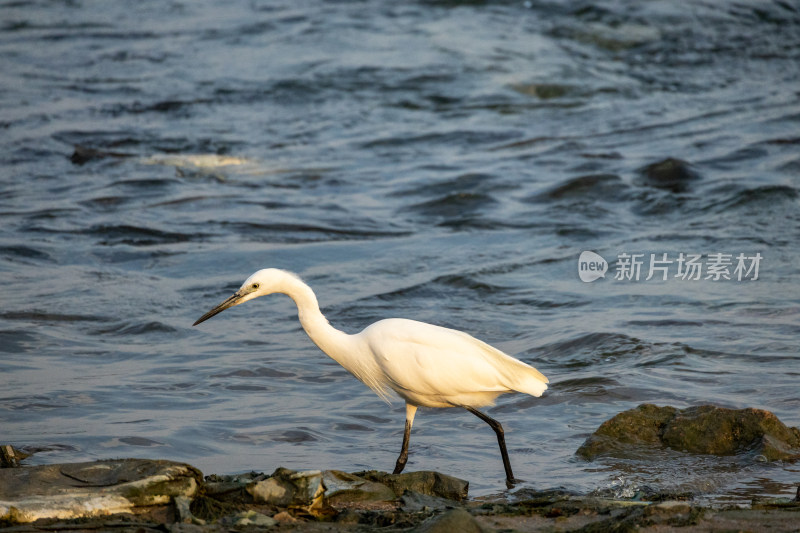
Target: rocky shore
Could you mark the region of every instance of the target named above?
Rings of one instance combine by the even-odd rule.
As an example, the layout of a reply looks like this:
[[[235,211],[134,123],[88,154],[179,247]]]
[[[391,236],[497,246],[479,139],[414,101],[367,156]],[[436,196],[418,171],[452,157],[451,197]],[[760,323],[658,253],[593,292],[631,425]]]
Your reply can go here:
[[[791,499],[755,501],[747,508],[712,508],[664,496],[645,501],[613,500],[559,491],[520,490],[508,496],[468,500],[468,482],[433,471],[394,475],[376,471],[351,473],[328,470],[297,472],[280,468],[270,475],[253,473],[235,476],[206,476],[188,465],[166,461],[127,459],[110,461],[17,468],[0,470],[0,532],[72,531],[161,532],[283,531],[356,532],[368,531],[465,532],[518,531],[712,531],[716,530],[797,531],[800,521],[800,501]]]
[[[431,532],[642,531],[800,531],[800,488],[795,498],[755,499],[749,505],[721,507],[698,503],[691,494],[647,493],[631,499],[615,499],[558,490],[537,491],[527,487],[492,497],[468,498],[469,482],[437,472],[423,471],[395,475],[377,471],[347,472],[331,470],[292,471],[280,467],[270,474],[205,475],[190,465],[163,460],[125,459],[39,466],[19,466],[25,454],[5,444],[0,450],[0,531],[20,533],[50,531],[90,532],[109,531],[121,532],[324,531],[328,532],[397,531]],[[741,454],[792,461],[798,457],[800,430],[788,428],[770,413],[753,409],[731,410],[707,406],[688,409],[643,405],[613,417],[590,436],[576,454],[586,459],[623,454],[626,447],[641,449],[669,446],[691,453],[728,455]]]

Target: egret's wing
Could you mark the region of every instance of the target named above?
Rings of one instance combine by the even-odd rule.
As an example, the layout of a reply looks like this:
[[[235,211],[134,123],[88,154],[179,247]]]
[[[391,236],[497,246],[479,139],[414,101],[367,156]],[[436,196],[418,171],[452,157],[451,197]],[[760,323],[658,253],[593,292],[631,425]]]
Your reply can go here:
[[[546,389],[547,378],[531,366],[517,360],[465,333],[416,321],[401,319],[389,319],[374,324],[363,332],[377,363],[383,372],[390,386],[396,390],[410,391],[417,395],[445,398],[453,398],[476,393],[500,393],[515,390],[538,396]]]

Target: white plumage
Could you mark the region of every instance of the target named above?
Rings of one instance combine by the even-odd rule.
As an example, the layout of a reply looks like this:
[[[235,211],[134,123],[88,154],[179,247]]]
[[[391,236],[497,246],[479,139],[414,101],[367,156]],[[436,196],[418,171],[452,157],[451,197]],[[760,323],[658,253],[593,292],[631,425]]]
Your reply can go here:
[[[378,321],[356,334],[350,335],[333,328],[321,312],[313,291],[294,273],[276,269],[262,269],[250,276],[235,294],[197,320],[196,325],[226,309],[257,297],[275,293],[284,293],[295,301],[302,327],[319,348],[388,402],[392,390],[406,402],[406,424],[402,450],[393,473],[399,473],[405,466],[411,426],[417,407],[463,407],[488,423],[496,432],[509,484],[514,481],[506,451],[502,426],[475,408],[493,404],[497,395],[517,391],[539,397],[547,388],[548,379],[536,369],[463,332],[412,320],[395,318]]]
[[[515,391],[541,396],[546,388],[548,380],[534,368],[463,332],[407,319],[386,319],[375,323],[353,337],[368,346],[368,354],[376,362],[378,379],[409,403],[429,407],[456,407],[467,406],[478,407],[490,405],[499,394]]]

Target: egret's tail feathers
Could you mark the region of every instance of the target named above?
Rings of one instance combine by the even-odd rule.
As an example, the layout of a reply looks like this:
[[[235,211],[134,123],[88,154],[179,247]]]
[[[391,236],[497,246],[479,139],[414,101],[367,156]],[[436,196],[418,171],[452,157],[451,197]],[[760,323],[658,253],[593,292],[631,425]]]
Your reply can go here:
[[[533,367],[521,361],[508,357],[514,364],[510,364],[506,375],[511,389],[520,392],[532,395],[537,397],[541,396],[548,387],[549,380],[543,374]]]
[[[537,371],[533,369],[538,376],[532,373],[527,373],[519,375],[515,381],[513,388],[514,390],[528,394],[537,397],[541,396],[548,387],[546,383],[547,379]],[[538,377],[541,376],[545,381]]]

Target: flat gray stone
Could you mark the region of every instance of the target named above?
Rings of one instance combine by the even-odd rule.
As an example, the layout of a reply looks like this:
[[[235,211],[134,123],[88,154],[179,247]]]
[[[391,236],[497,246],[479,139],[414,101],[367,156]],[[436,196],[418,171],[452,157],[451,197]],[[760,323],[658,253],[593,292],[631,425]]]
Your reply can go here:
[[[68,519],[107,515],[130,512],[137,507],[169,504],[175,496],[193,497],[202,479],[202,474],[190,465],[161,460],[123,459],[56,465],[51,465],[5,469],[0,470],[0,519],[15,522],[29,522],[47,518]]]

